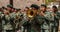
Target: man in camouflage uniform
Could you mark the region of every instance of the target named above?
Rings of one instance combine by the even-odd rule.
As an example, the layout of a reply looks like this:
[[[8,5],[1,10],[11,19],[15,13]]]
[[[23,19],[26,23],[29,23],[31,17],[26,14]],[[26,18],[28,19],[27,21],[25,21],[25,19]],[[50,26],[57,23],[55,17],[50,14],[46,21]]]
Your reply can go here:
[[[1,7],[0,9],[0,32],[2,32],[2,16],[3,12],[1,11],[3,11]]]
[[[16,30],[22,29],[21,28],[20,24],[21,26],[22,17],[20,11],[22,9],[17,9],[15,13],[16,14],[15,23],[16,27],[15,25]]]
[[[23,32],[27,32],[27,25],[28,27],[27,23],[28,19],[27,18],[27,12],[29,9],[29,7],[25,7],[24,12],[20,15],[22,15],[22,19],[24,19],[20,22],[23,23],[22,26],[22,30]]]
[[[12,32],[13,29],[11,23],[9,14],[8,13],[10,12],[5,11],[7,12],[4,12],[8,14],[4,14],[4,19],[5,23],[4,26],[4,30],[6,30],[6,32]]]
[[[32,4],[31,7],[33,11],[35,11],[36,13],[35,13],[35,16],[33,16],[33,19],[31,20],[31,19],[29,19],[29,17],[27,17],[27,20],[24,21],[27,21],[25,22],[27,27],[27,32],[40,32],[40,20],[38,20],[40,16],[37,16],[37,12],[39,8],[39,6],[36,5],[36,4]],[[26,15],[27,16],[27,15]],[[27,23],[26,22],[27,22]]]
[[[3,30],[5,31],[2,32],[13,32],[12,22],[10,21],[11,17],[10,19],[10,13],[12,6],[8,5],[7,10],[4,11],[4,14],[3,19],[5,23],[3,26]]]
[[[45,18],[43,19],[44,21],[42,25],[41,23],[41,32],[50,32],[51,30],[51,26],[50,28],[51,24],[50,26],[50,21],[54,21],[52,20],[54,19],[50,12],[45,9],[47,8],[46,5],[42,4],[40,10],[41,10],[40,15],[41,15]]]
[[[41,20],[41,16],[39,16],[38,12],[39,6],[35,4],[32,4],[31,6],[32,10],[36,12],[36,13],[32,20],[31,21],[31,32],[40,32],[40,27],[42,18]]]
[[[16,16],[15,12],[11,12],[13,13],[10,13],[10,20],[12,23],[13,30],[15,31],[15,25],[14,21]]]
[[[59,11],[58,13],[58,10],[56,6],[53,6],[52,9],[53,14],[54,12],[53,16],[54,14],[54,20],[52,30],[52,32],[58,32],[59,25],[60,13]]]

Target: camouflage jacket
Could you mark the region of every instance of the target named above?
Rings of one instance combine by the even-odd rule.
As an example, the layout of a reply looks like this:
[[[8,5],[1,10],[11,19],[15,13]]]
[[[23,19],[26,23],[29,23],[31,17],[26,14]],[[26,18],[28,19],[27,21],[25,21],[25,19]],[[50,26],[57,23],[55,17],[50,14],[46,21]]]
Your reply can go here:
[[[60,19],[60,11],[59,13],[58,11],[54,13],[57,15],[55,15],[56,19]]]
[[[44,22],[41,26],[42,31],[43,29],[48,30],[50,29],[50,25],[51,21],[54,21],[54,16],[51,15],[54,13],[47,11],[46,10],[44,17],[45,21]]]
[[[4,15],[3,20],[4,18],[5,24],[3,25],[3,29],[8,30],[12,30],[13,29],[12,26],[10,19],[10,16],[8,15]]]

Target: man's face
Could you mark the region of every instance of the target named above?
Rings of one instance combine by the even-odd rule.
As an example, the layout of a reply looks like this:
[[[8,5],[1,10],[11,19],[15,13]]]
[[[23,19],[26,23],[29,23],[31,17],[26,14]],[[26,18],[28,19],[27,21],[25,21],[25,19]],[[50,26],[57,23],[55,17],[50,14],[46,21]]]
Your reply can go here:
[[[32,7],[32,11],[33,10],[36,15],[38,11],[36,8]]]
[[[56,9],[54,8],[52,8],[53,13]]]
[[[26,12],[30,9],[26,8],[25,7],[24,12]]]
[[[32,10],[36,10],[33,6],[32,9]]]
[[[12,12],[16,11],[14,10],[16,9],[12,9]]]
[[[11,10],[11,8],[9,7],[6,8],[9,10]]]
[[[40,10],[43,11],[47,10],[46,9],[45,7],[41,6]]]

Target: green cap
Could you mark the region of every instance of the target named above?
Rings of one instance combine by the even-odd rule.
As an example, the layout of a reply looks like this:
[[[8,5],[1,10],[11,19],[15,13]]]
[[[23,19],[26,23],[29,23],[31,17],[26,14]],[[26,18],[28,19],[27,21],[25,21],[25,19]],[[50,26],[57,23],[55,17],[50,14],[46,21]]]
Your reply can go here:
[[[39,9],[39,6],[35,4],[33,4],[30,6],[36,9]]]
[[[12,8],[13,6],[9,4],[8,6],[7,4],[7,7]]]

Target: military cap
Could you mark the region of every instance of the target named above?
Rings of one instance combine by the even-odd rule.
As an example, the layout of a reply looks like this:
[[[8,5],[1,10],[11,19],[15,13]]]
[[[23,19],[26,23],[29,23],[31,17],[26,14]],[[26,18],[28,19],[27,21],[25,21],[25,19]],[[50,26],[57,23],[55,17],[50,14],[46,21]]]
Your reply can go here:
[[[36,9],[39,9],[39,6],[35,4],[33,4],[30,6]]]
[[[7,4],[7,7],[12,8],[13,6],[9,4],[8,6]]]

